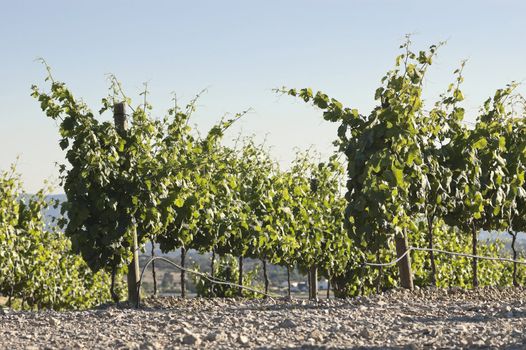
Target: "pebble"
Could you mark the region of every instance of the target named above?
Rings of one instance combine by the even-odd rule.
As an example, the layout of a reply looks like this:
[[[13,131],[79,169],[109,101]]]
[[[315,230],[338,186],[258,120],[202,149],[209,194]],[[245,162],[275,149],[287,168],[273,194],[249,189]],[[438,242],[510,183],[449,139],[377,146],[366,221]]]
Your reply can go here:
[[[311,338],[315,340],[319,341],[323,340],[324,336],[323,333],[318,330],[315,330],[310,333],[310,338]]]
[[[372,337],[372,334],[369,329],[365,328],[364,329],[363,328],[361,332],[360,330],[360,336],[362,336],[364,338],[368,339]]]
[[[249,343],[249,338],[247,336],[243,335],[239,335],[238,340],[239,343],[244,345]]]
[[[187,334],[183,337],[182,342],[183,344],[190,345],[194,345],[196,346],[200,344],[201,342],[199,336],[192,334]]]
[[[50,318],[49,322],[52,327],[58,327],[60,325],[60,321],[58,319],[54,318]]]
[[[279,324],[279,327],[284,328],[295,328],[297,325],[294,321],[288,318],[284,320]]]
[[[212,332],[205,336],[207,337],[203,338],[206,340],[204,341],[211,341],[209,342],[219,341],[217,342],[225,341],[229,338],[228,337],[224,332],[220,331],[218,332]]]
[[[160,349],[162,348],[160,344],[156,342],[152,342],[146,341],[148,342],[143,343],[139,346],[139,350],[155,350]]]

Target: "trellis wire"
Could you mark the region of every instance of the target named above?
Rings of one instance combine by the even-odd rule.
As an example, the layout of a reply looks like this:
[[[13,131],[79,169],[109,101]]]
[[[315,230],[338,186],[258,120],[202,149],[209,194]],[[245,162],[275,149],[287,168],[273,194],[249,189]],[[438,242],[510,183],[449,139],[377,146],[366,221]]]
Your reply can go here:
[[[388,267],[396,264],[412,251],[424,251],[428,252],[430,251],[455,256],[480,259],[484,260],[508,262],[513,263],[517,263],[522,265],[526,265],[526,261],[516,260],[508,258],[483,256],[464,253],[452,252],[444,250],[410,246],[401,256],[390,262],[384,263],[378,263],[364,262],[361,266],[382,267]],[[212,283],[240,288],[254,292],[263,295],[272,299],[275,298],[279,298],[279,296],[269,294],[253,288],[226,281],[213,278],[205,273],[185,268],[164,257],[151,257],[142,269],[138,285],[138,289],[140,289],[145,271],[152,262],[156,260],[160,260],[164,261],[180,270],[200,276]],[[139,307],[139,299],[136,306]]]
[[[526,261],[514,260],[509,258],[493,257],[477,255],[470,254],[464,253],[452,252],[439,249],[423,248],[410,246],[401,256],[394,260],[390,262],[384,263],[378,263],[364,262],[363,265],[365,266],[380,267],[386,267],[394,265],[401,260],[408,254],[412,251],[430,251],[456,256],[472,258],[480,259],[485,260],[499,261],[515,263],[526,265]]]
[[[277,295],[272,295],[256,289],[249,287],[226,281],[211,277],[207,274],[197,271],[190,269],[185,268],[168,259],[169,258],[159,257],[151,257],[142,269],[137,287],[139,291],[142,284],[143,276],[146,270],[151,263],[156,260],[161,260],[175,267],[180,270],[200,276],[204,278],[210,282],[216,284],[224,285],[228,285],[234,287],[240,288],[254,292],[265,296],[272,299],[281,297]],[[139,306],[139,302],[137,302],[137,307]]]

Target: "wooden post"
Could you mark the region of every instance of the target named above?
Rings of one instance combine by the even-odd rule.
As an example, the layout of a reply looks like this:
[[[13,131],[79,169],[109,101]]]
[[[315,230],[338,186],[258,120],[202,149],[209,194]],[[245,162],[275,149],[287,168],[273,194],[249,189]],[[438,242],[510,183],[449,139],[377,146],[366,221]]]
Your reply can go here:
[[[514,259],[513,266],[513,270],[512,279],[514,287],[518,287],[519,285],[517,278],[517,262],[514,260],[517,260],[517,251],[515,247],[518,232],[510,231],[510,232],[512,236],[511,248],[513,253],[513,261]]]
[[[474,257],[472,260],[473,276],[473,280],[472,282],[473,288],[477,288],[479,284],[478,277],[478,262],[477,264],[478,259]],[[472,255],[477,255],[477,234],[478,232],[476,228],[474,223],[472,223]]]
[[[212,253],[210,267],[211,270],[210,275],[213,279],[215,275],[215,273],[214,275],[215,265],[215,252],[213,249]]]
[[[152,270],[153,288],[153,295],[156,296],[157,296],[157,281],[156,277],[155,260],[153,260],[151,264],[152,266]],[[151,241],[151,254],[152,258],[155,257],[155,245],[153,239]]]
[[[313,300],[317,300],[318,298],[318,284],[317,267],[314,265],[312,265],[309,270],[309,274],[310,278],[309,279],[310,282],[309,287],[309,299]]]
[[[379,266],[378,271],[378,275],[375,285],[376,283],[376,293],[378,294],[380,292],[381,284],[383,276],[383,267],[381,266]],[[379,264],[381,263],[380,252],[381,251],[377,250],[376,255],[376,263]]]
[[[431,272],[430,284],[435,287],[436,287],[436,267],[434,253],[433,248],[434,250],[433,233],[433,220],[434,220],[433,216],[432,216],[428,218],[428,243],[429,253]]]
[[[307,275],[308,291],[308,297],[310,300],[311,296],[312,283],[311,280],[311,274],[310,267],[307,271]]]
[[[140,278],[139,262],[138,251],[138,240],[137,235],[136,224],[133,220],[132,234],[133,244],[133,256],[132,260],[128,266],[127,282],[128,286],[128,300],[129,304],[138,307],[140,302],[139,295],[139,285],[138,285]]]
[[[290,266],[287,265],[287,295],[290,300],[291,297],[291,287],[290,270]]]
[[[409,253],[397,263],[399,268],[400,278],[402,287],[408,289],[413,290],[413,281],[410,262],[410,258]],[[404,232],[404,236],[396,235],[395,238],[396,250],[398,258],[404,254],[408,250],[408,246],[407,237]]]
[[[211,271],[210,275],[212,279],[216,275],[214,274],[215,266],[215,250],[212,250],[211,263],[210,265]],[[216,296],[215,292],[215,288],[216,284],[214,283],[212,283],[211,288],[211,293],[214,298]]]
[[[268,276],[267,267],[267,263],[265,259],[262,259],[263,267],[263,273],[265,288],[265,293],[268,294],[269,290],[269,284],[270,282]],[[266,294],[265,297],[266,298],[267,298]]]
[[[238,289],[238,296],[241,297],[243,296],[243,287],[242,289],[243,283],[243,257],[240,255],[238,259],[239,263],[239,268],[238,285],[240,286]]]
[[[115,291],[115,285],[116,269],[117,267],[114,263],[112,267],[111,277],[110,294],[114,303],[118,304],[119,302],[119,296]],[[8,304],[9,308],[11,306],[10,303],[11,295],[10,293]]]
[[[121,103],[115,103],[114,108],[114,122],[117,132],[122,136],[124,136],[126,131],[127,131],[128,127],[126,116],[126,106],[124,102],[119,102]]]
[[[186,296],[186,285],[185,270],[181,270],[180,274],[181,284],[181,298],[185,298]],[[185,265],[186,251],[185,247],[181,247],[181,267],[185,269]]]
[[[127,282],[128,286],[128,302],[132,305],[137,307],[139,304],[139,296],[138,283],[140,278],[139,269],[138,244],[137,232],[135,220],[133,221],[132,234],[132,250],[133,256],[132,260],[128,266]],[[124,102],[114,104],[114,121],[117,132],[123,137],[126,135],[127,126],[126,113],[126,106]]]

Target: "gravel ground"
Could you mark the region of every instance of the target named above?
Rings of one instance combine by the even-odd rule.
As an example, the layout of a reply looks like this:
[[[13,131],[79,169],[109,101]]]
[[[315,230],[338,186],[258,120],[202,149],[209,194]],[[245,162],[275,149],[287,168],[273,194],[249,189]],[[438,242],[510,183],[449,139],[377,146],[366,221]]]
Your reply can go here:
[[[137,310],[122,307],[108,306],[85,311],[63,312],[18,312],[4,309],[0,311],[0,348],[12,349],[99,348],[133,349],[198,348],[226,349],[243,348],[270,349],[284,348],[331,349],[416,349],[425,348],[526,349],[526,315],[525,288],[485,288],[473,291],[427,289],[411,292],[399,290],[376,296],[344,300],[321,300],[317,302],[302,300],[252,300],[160,298],[147,300],[142,308]]]

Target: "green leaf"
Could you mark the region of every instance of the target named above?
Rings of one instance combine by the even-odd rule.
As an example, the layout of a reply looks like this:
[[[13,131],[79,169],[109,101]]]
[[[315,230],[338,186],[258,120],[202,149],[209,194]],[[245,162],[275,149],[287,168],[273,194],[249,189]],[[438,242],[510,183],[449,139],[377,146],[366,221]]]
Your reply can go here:
[[[403,170],[395,166],[395,164],[391,164],[391,170],[396,180],[398,186],[404,186],[405,183],[404,182]]]
[[[486,148],[487,144],[487,140],[484,138],[480,138],[480,139],[476,141],[473,145],[473,148],[476,149],[482,149]]]
[[[62,138],[59,144],[59,145],[62,150],[65,150],[69,145],[69,140],[66,138]]]

